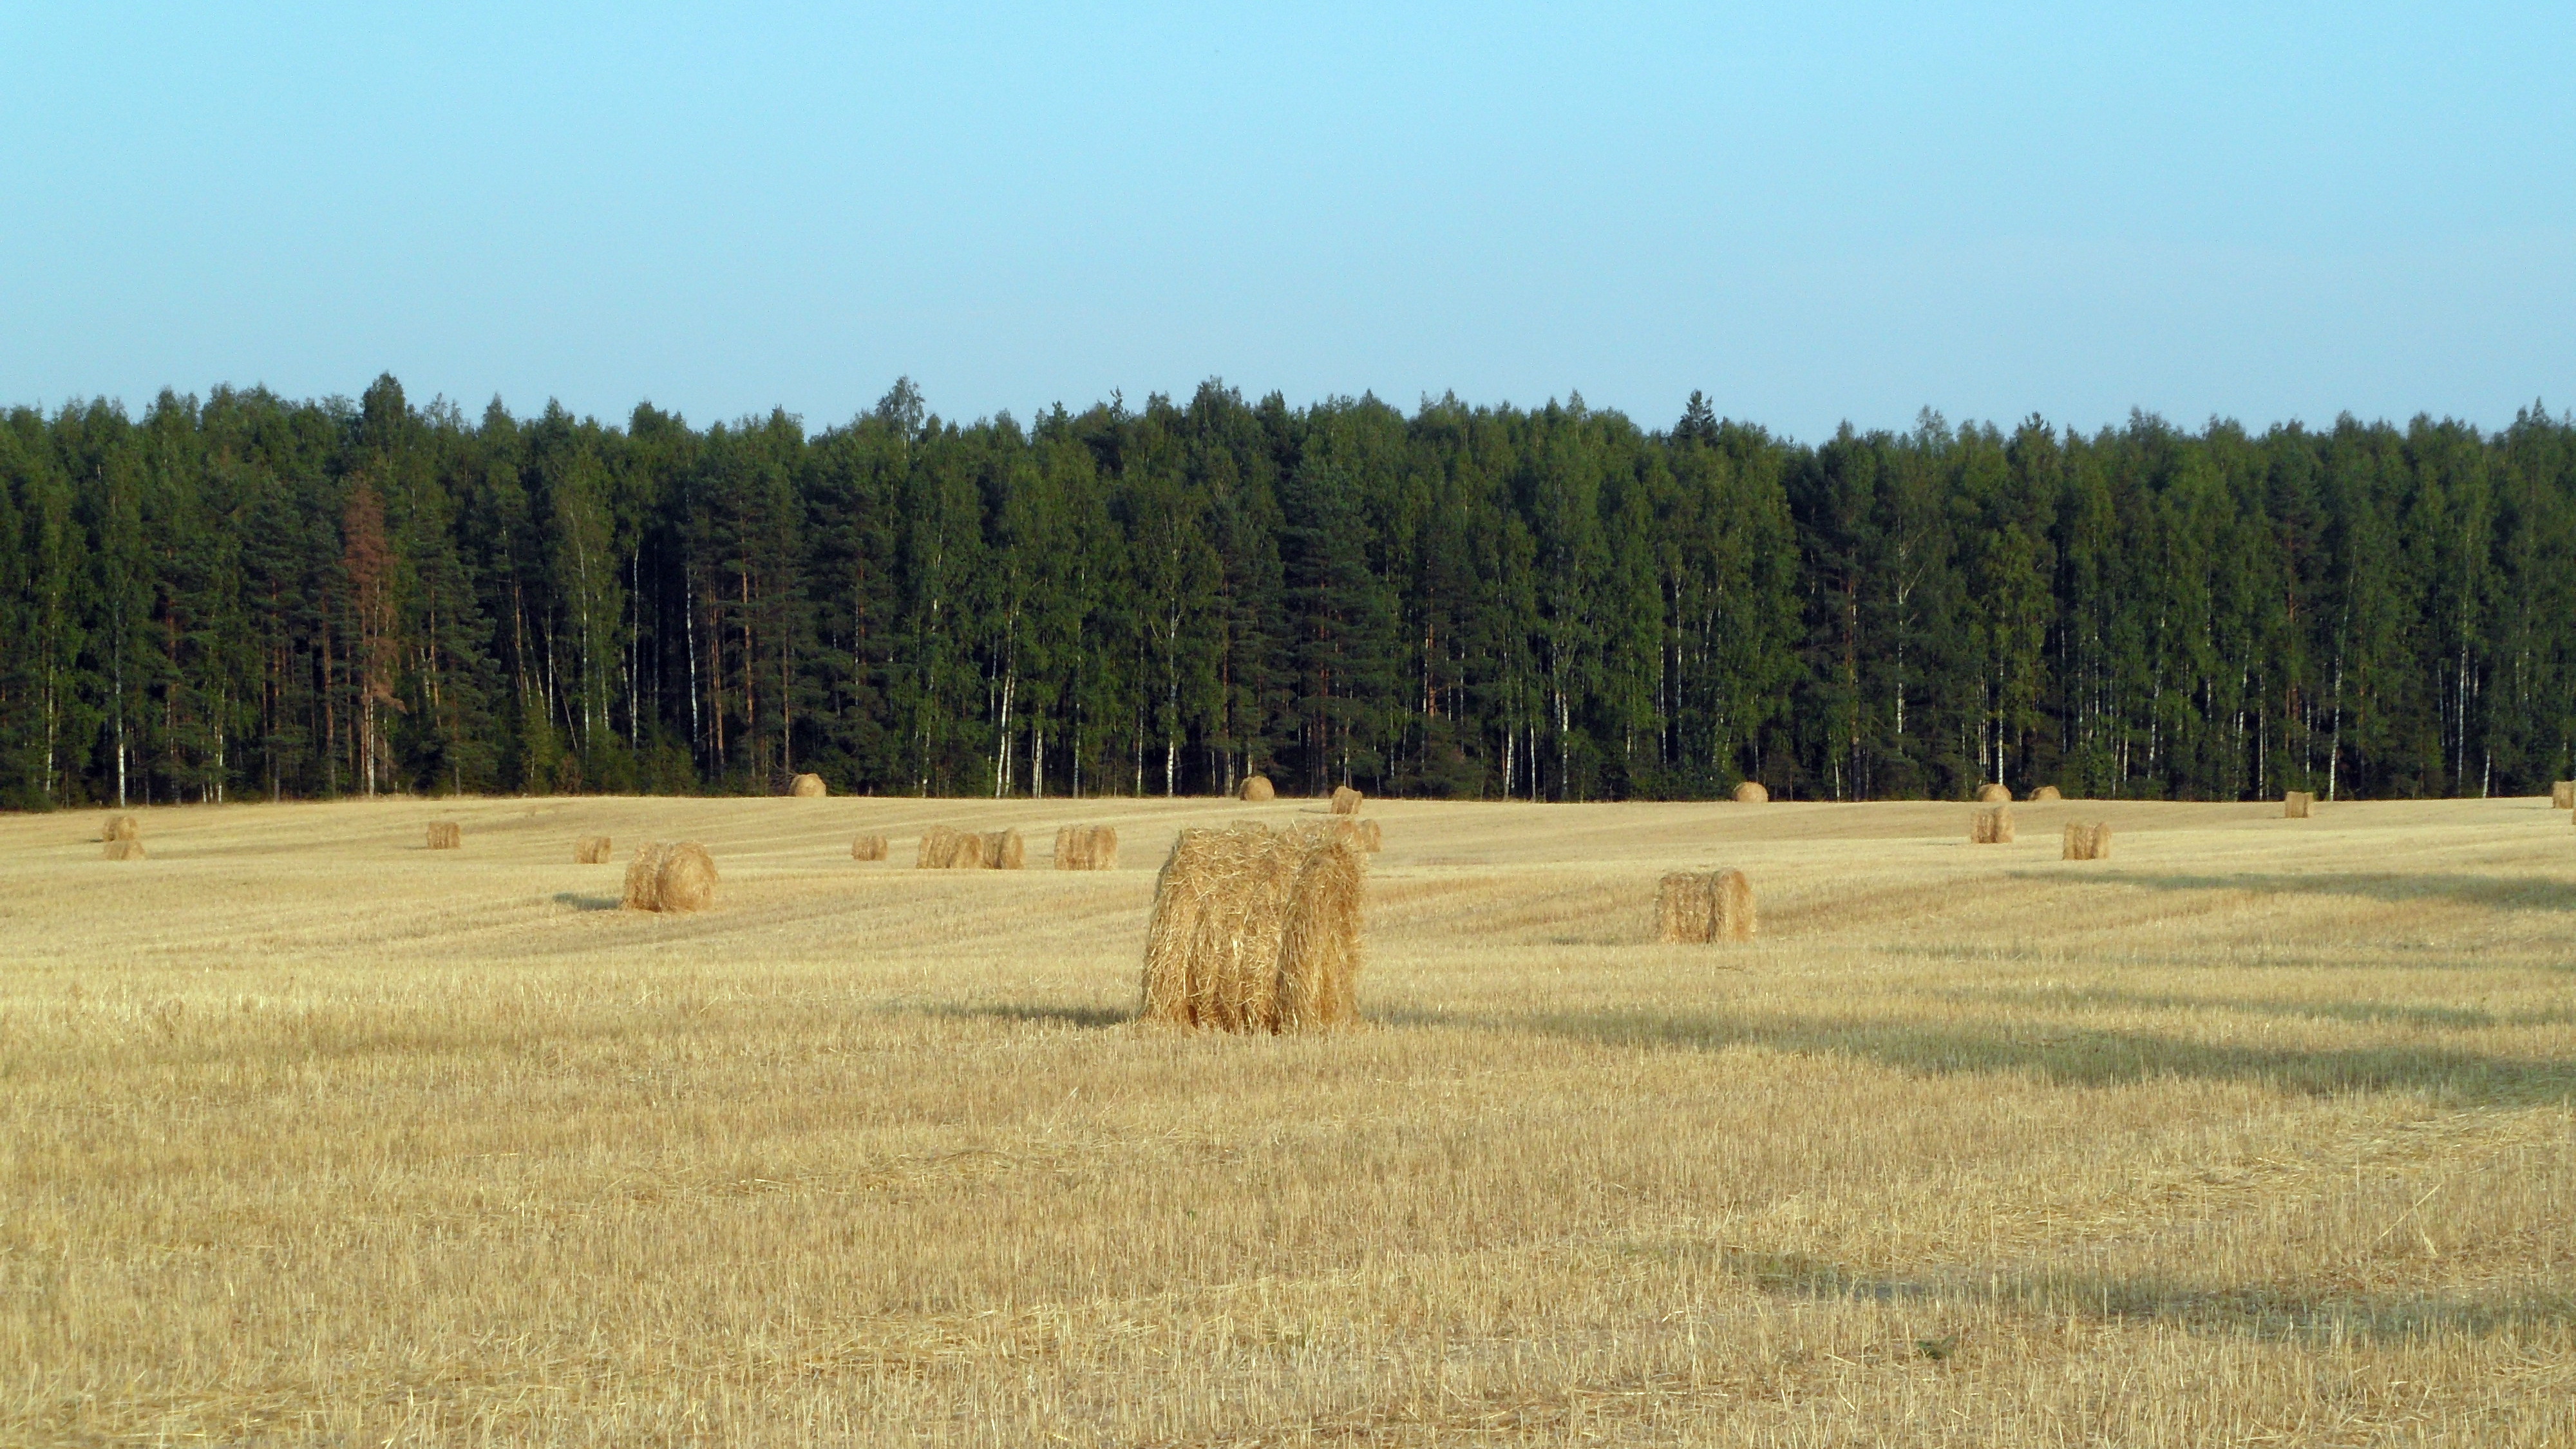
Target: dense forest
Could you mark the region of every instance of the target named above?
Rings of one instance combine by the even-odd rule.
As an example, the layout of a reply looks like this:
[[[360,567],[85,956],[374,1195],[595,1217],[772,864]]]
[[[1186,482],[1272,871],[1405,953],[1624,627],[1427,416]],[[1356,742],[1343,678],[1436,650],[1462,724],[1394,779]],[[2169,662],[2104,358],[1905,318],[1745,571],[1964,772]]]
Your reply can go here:
[[[900,382],[869,413],[814,435],[785,413],[698,428],[646,404],[618,427],[550,408],[534,418],[411,404],[389,376],[354,401],[292,402],[260,390],[162,396],[138,418],[105,401],[0,414],[0,803],[12,808],[411,792],[765,792],[810,769],[841,793],[1210,794],[1262,771],[1290,790],[1547,800],[1710,797],[1753,777],[1784,798],[1962,797],[1987,778],[2109,797],[2239,799],[2304,788],[2343,798],[2537,792],[2570,773],[2576,706],[2576,424],[2534,407],[2497,435],[2454,421],[2182,431],[2147,415],[2088,437],[2032,421],[1787,440],[1692,404],[1666,432],[1572,401],[1531,410],[1426,400],[1410,417],[1370,397],[1297,407],[1207,384],[1193,397],[955,424]]]

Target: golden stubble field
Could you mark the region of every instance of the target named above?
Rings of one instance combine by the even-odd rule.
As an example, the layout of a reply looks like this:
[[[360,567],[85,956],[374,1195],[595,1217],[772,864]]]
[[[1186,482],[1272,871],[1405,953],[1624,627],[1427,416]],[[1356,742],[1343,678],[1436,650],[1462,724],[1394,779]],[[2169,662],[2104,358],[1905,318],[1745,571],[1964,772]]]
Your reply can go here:
[[[1853,1444],[2571,1443],[2576,1427],[2576,828],[2539,800],[2338,805],[2286,822],[2275,805],[2022,805],[2018,845],[1969,848],[1965,805],[1371,805],[1387,844],[1372,864],[1362,1030],[1321,1038],[1195,1038],[1130,1023],[1154,871],[1180,825],[1297,817],[1314,803],[497,800],[144,810],[145,862],[100,861],[95,814],[0,819],[0,1443]],[[1669,866],[1743,865],[1761,890],[1763,938],[1744,948],[1653,945],[1653,886]],[[669,919],[612,909],[636,841],[699,838],[725,871],[719,910]],[[1027,873],[916,873],[911,842],[928,823],[1027,831]],[[1116,824],[1125,868],[1105,875],[1046,871],[1046,837],[1069,820]],[[2071,817],[2115,823],[2111,861],[2060,863],[2057,828]],[[611,833],[620,865],[571,865],[577,836]],[[859,830],[894,836],[891,865],[847,858]],[[461,852],[422,849],[431,819],[463,821]]]

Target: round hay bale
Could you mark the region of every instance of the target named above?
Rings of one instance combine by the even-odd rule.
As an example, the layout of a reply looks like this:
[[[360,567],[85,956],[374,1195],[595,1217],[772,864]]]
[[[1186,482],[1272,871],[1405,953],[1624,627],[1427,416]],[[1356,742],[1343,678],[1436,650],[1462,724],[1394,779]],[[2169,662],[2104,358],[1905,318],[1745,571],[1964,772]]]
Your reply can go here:
[[[2028,797],[2029,803],[2055,803],[2061,801],[2063,797],[2059,789],[2052,785],[2044,785],[2034,789]]]
[[[461,849],[461,824],[453,821],[431,822],[427,829],[427,848],[432,850]]]
[[[1243,780],[1238,791],[1239,800],[1251,803],[1266,803],[1275,799],[1275,788],[1269,779],[1262,775],[1251,775]]]
[[[1748,780],[1738,784],[1733,793],[1733,800],[1738,803],[1757,804],[1768,803],[1770,798],[1767,788],[1759,782]]]
[[[890,853],[886,836],[880,834],[859,836],[854,839],[851,852],[852,858],[859,861],[885,861]]]
[[[140,840],[140,818],[130,814],[111,816],[104,822],[99,839],[104,842]]]
[[[1378,853],[1382,851],[1382,834],[1379,822],[1374,819],[1365,819],[1357,822],[1357,841],[1361,849],[1370,853]]]
[[[988,833],[983,836],[984,846],[984,868],[1015,870],[1024,868],[1025,846],[1022,834],[1015,829]]]
[[[2552,809],[2576,810],[2576,781],[2561,781],[2553,783],[2551,798]]]
[[[1330,799],[1330,812],[1337,815],[1356,815],[1364,802],[1363,793],[1352,787],[1344,785],[1335,787]]]
[[[1991,805],[2008,803],[2013,799],[2008,787],[2000,783],[1991,782],[1981,786],[1976,797],[1977,803]]]
[[[103,858],[110,861],[142,860],[146,858],[145,850],[138,838],[109,839],[103,846]]]
[[[961,834],[948,826],[932,826],[927,828],[919,839],[917,848],[916,869],[944,869],[952,866],[960,846]]]
[[[811,773],[801,773],[795,776],[790,787],[790,794],[797,798],[820,798],[828,795],[827,787],[819,775]]]
[[[610,837],[602,835],[582,837],[577,844],[574,858],[575,864],[608,864],[612,857],[612,843]]]
[[[657,909],[666,912],[703,910],[713,904],[718,880],[715,864],[703,846],[693,842],[681,842],[668,847],[659,864],[656,883]]]

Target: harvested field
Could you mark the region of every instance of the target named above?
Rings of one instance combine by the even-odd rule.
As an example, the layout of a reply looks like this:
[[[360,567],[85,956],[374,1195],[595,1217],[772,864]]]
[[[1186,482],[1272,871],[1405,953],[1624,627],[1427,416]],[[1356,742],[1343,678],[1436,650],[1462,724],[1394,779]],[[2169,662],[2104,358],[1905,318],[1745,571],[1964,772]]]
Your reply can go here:
[[[1156,871],[1179,830],[1240,819],[1238,801],[822,799],[567,799],[152,807],[149,864],[106,870],[95,816],[0,816],[0,1443],[1461,1444],[2557,1444],[2576,1432],[2576,833],[2545,799],[2337,804],[2285,829],[2281,805],[2083,804],[2119,835],[2114,859],[2062,863],[2061,816],[2043,812],[2020,843],[1968,846],[1958,804],[1452,805],[1373,799],[1360,1026],[1308,1036],[1190,1034],[1132,1022]],[[1100,872],[851,870],[852,838],[1114,826],[1125,866]],[[569,840],[702,841],[723,867],[718,909],[621,912],[615,877],[567,860]],[[1761,890],[1761,933],[1717,953],[1654,945],[1661,875],[1699,861],[1745,868]],[[429,822],[459,821],[472,848],[424,862]]]

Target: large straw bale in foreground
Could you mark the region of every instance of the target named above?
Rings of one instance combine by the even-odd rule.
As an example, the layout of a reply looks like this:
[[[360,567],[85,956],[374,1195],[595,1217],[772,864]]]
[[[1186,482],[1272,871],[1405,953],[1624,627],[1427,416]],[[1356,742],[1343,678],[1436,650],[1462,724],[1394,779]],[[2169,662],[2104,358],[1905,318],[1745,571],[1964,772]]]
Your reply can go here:
[[[2069,822],[2064,828],[2063,860],[2080,861],[2109,859],[2112,827],[2106,822],[2091,824]]]
[[[1238,791],[1239,800],[1251,803],[1266,803],[1275,799],[1276,792],[1273,783],[1264,775],[1250,775],[1242,781]]]
[[[1142,987],[1141,1019],[1225,1031],[1281,1032],[1325,1029],[1356,1022],[1355,979],[1360,966],[1361,854],[1340,830],[1296,829],[1274,832],[1256,823],[1223,828],[1184,830],[1161,871],[1149,930]]]
[[[108,817],[102,825],[100,840],[104,842],[129,841],[140,840],[140,820],[130,813]]]
[[[432,850],[461,849],[461,824],[451,821],[431,822],[427,828],[427,848]]]
[[[2562,781],[2552,784],[2551,806],[2556,809],[2576,809],[2576,781]]]
[[[852,859],[860,861],[884,861],[889,858],[888,838],[880,834],[869,834],[855,837],[851,849]]]
[[[2052,785],[2044,785],[2033,789],[2028,798],[2031,803],[2057,803],[2063,799],[2060,789]]]
[[[2015,838],[2013,818],[2009,804],[1977,809],[1972,816],[1970,843],[1975,844],[2013,843]]]
[[[794,777],[790,787],[790,795],[799,798],[820,798],[828,795],[828,789],[819,775],[811,773],[800,773]]]
[[[1115,870],[1117,863],[1118,838],[1114,826],[1068,825],[1058,828],[1053,849],[1053,867],[1058,870]]]
[[[1977,804],[1992,805],[2009,803],[2013,797],[2008,787],[1998,782],[1990,782],[1981,786],[1976,796]]]
[[[103,858],[110,861],[142,860],[146,858],[146,851],[138,838],[109,839],[103,846]]]
[[[611,862],[613,850],[611,837],[603,835],[581,837],[577,844],[574,859],[576,864],[605,864]]]
[[[2310,819],[2315,800],[2313,792],[2291,791],[2285,793],[2283,817],[2294,819]]]
[[[1759,782],[1747,780],[1741,783],[1734,789],[1733,796],[1734,802],[1753,804],[1768,803],[1770,798],[1767,788]]]
[[[1330,798],[1330,812],[1337,815],[1356,815],[1364,802],[1363,793],[1347,785],[1335,787]]]
[[[1712,872],[1670,872],[1661,879],[1658,896],[1658,937],[1665,943],[1697,943],[1751,939],[1756,931],[1755,899],[1747,875],[1739,869],[1724,869]]]
[[[704,847],[694,842],[649,842],[640,847],[627,872],[622,906],[627,909],[663,912],[685,912],[705,909],[712,904],[719,878],[713,860]]]

